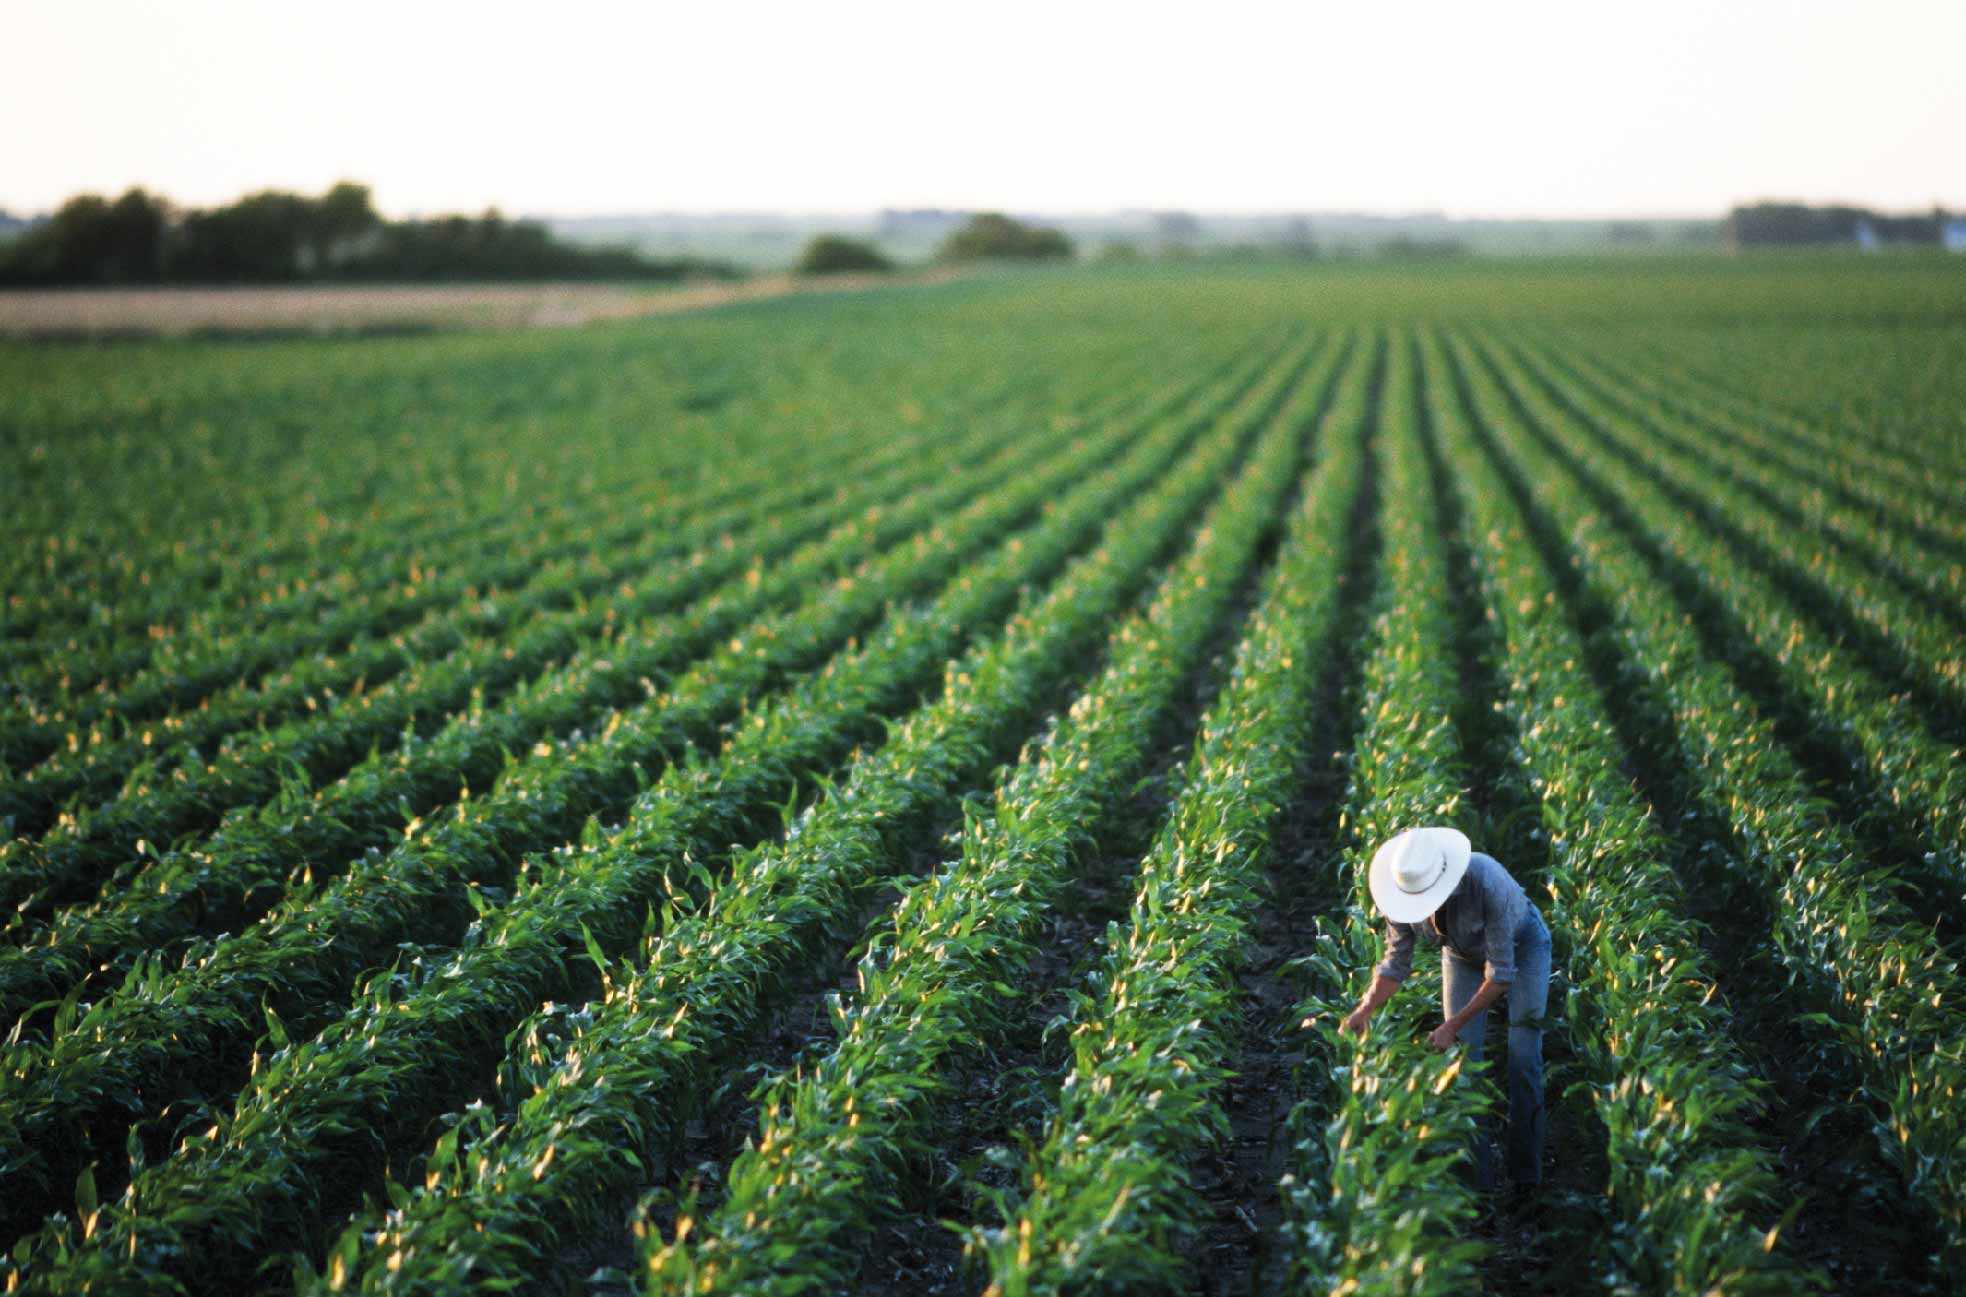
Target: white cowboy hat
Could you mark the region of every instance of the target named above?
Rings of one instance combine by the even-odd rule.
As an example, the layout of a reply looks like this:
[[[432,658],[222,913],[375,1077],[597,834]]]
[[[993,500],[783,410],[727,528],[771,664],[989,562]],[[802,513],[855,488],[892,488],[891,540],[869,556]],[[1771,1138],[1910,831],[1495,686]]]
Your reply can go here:
[[[1404,830],[1382,844],[1373,855],[1369,870],[1369,888],[1375,904],[1386,917],[1400,923],[1416,923],[1432,914],[1451,894],[1466,872],[1471,855],[1471,840],[1457,829],[1442,827],[1423,827]]]

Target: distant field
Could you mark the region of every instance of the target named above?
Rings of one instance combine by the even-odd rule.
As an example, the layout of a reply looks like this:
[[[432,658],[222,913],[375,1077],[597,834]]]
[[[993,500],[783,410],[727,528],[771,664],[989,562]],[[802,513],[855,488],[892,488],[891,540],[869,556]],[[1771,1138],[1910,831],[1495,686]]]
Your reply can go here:
[[[0,342],[0,1029],[0,1274],[22,1292],[1161,1293],[1945,1293],[1966,1248],[1966,265],[1936,258],[1790,258],[1012,273],[571,328],[378,337]],[[1488,1070],[1425,1049],[1440,990],[1427,962],[1363,1044],[1333,1031],[1378,954],[1363,872],[1376,843],[1412,823],[1458,824],[1525,882],[1555,933],[1547,1184],[1529,1209],[1478,1194],[1466,1152],[1497,1099]],[[537,323],[559,289],[430,298],[476,322]],[[599,289],[563,308],[608,317],[682,299]]]
[[[0,336],[33,337],[287,333],[380,333],[434,329],[561,327],[681,311],[820,287],[830,290],[867,286],[870,281],[832,279],[821,285],[806,284],[781,274],[736,283],[708,282],[675,286],[586,283],[95,289],[0,291]]]

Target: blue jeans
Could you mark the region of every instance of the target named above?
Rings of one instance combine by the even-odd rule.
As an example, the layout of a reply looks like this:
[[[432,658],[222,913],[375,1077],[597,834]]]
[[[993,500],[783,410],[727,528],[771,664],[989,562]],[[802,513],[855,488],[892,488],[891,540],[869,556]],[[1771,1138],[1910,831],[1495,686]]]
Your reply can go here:
[[[1551,936],[1538,910],[1531,905],[1514,936],[1516,971],[1505,997],[1510,1020],[1506,1077],[1508,1103],[1507,1174],[1517,1184],[1540,1184],[1546,1116],[1543,1078],[1542,1023],[1547,1007],[1551,961]],[[1472,1000],[1483,979],[1483,966],[1463,960],[1442,946],[1443,1002],[1448,1017]],[[1458,1037],[1469,1060],[1481,1060],[1487,1022],[1485,1013],[1465,1024]],[[1495,1176],[1491,1140],[1484,1134],[1476,1138],[1477,1170],[1482,1187],[1493,1187]]]

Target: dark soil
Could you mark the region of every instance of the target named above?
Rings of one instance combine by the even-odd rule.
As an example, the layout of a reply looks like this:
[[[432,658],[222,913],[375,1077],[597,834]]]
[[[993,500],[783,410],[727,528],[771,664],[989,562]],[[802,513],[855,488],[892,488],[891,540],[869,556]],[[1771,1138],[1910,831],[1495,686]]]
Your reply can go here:
[[[1212,1221],[1196,1245],[1191,1290],[1211,1297],[1272,1292],[1281,1279],[1269,1245],[1282,1221],[1280,1182],[1286,1164],[1288,1115],[1295,1104],[1304,1052],[1295,1006],[1302,995],[1289,974],[1288,963],[1305,953],[1316,917],[1329,909],[1341,834],[1338,822],[1348,779],[1342,755],[1351,751],[1361,722],[1358,694],[1370,638],[1373,581],[1380,546],[1375,460],[1368,456],[1352,516],[1351,543],[1315,703],[1300,792],[1278,823],[1263,902],[1251,922],[1251,943],[1238,976],[1244,991],[1242,1042],[1222,1101],[1231,1121],[1232,1143],[1207,1155],[1196,1169],[1197,1183],[1212,1206]],[[1369,440],[1377,435],[1379,395],[1384,373],[1384,357],[1375,358],[1366,418]]]

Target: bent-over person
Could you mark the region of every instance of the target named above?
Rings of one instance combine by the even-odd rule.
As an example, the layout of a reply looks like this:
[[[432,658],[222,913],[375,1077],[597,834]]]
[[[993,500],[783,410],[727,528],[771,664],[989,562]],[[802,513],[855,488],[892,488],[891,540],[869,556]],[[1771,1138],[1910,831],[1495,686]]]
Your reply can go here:
[[[1551,936],[1537,908],[1499,861],[1473,850],[1468,836],[1449,827],[1407,829],[1379,846],[1368,870],[1371,896],[1386,921],[1385,953],[1361,1002],[1345,1019],[1341,1029],[1363,1035],[1372,1014],[1395,994],[1410,972],[1416,940],[1441,948],[1444,1023],[1429,1035],[1430,1045],[1445,1051],[1458,1039],[1472,1061],[1482,1058],[1488,1008],[1506,997],[1510,1024],[1506,1076],[1508,1118],[1506,1169],[1514,1187],[1540,1184],[1545,1121],[1541,1022],[1547,1007],[1551,959]],[[1492,1187],[1495,1177],[1489,1140],[1477,1139],[1477,1169],[1482,1187]]]

